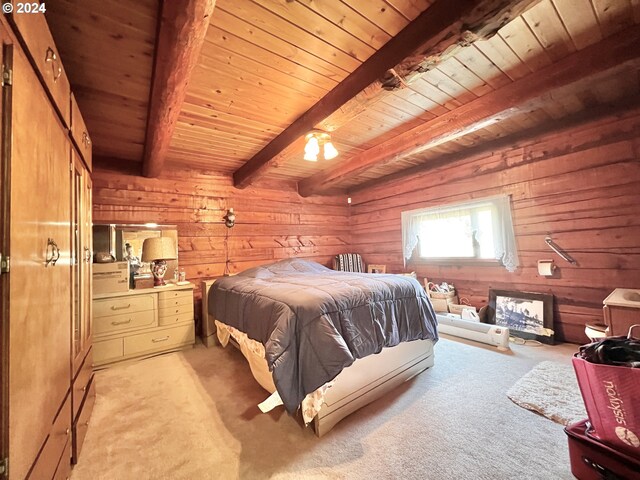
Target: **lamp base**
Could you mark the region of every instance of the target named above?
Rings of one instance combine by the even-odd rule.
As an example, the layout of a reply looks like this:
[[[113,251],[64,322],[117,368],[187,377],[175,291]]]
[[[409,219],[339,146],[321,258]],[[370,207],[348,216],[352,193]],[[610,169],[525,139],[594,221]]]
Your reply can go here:
[[[164,276],[167,270],[167,264],[166,260],[156,260],[151,263],[151,271],[153,275],[154,279],[154,287],[162,286],[166,284],[164,280]]]

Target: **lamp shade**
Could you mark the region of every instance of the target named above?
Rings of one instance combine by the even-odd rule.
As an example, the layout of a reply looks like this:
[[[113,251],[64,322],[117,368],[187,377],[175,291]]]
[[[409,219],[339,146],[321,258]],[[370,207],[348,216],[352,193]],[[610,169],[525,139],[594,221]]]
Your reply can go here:
[[[143,245],[142,262],[149,262],[157,260],[172,260],[177,258],[175,244],[172,238],[168,237],[152,237],[144,240]]]

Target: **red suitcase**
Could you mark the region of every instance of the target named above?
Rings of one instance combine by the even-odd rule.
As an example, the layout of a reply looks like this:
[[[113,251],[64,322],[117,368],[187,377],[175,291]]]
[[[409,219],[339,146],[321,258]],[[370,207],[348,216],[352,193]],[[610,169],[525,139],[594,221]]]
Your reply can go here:
[[[588,421],[585,420],[565,427],[565,431],[568,437],[569,450],[572,474],[579,480],[640,480],[640,459],[629,456],[619,452],[590,436],[587,432]]]

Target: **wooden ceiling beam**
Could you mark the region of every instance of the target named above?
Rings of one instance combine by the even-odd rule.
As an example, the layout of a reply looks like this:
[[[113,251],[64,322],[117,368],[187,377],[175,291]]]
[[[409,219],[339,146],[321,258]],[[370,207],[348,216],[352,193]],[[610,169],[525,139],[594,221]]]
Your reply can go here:
[[[163,0],[156,44],[155,60],[147,123],[143,162],[143,175],[147,177],[158,177],[162,171],[171,140],[184,100],[188,83],[199,56],[213,12],[216,0]]]
[[[234,185],[239,188],[245,188],[271,168],[287,159],[280,153],[315,127],[331,131],[343,125],[381,98],[385,88],[390,89],[398,88],[399,79],[410,81],[436,64],[440,59],[450,55],[461,45],[466,45],[480,38],[488,38],[510,20],[540,0],[438,0],[349,75],[234,173]]]
[[[307,196],[320,193],[333,187],[344,179],[352,177],[376,165],[391,163],[411,155],[415,155],[441,144],[448,142],[518,113],[521,106],[534,99],[580,80],[640,58],[640,50],[636,48],[640,41],[640,26],[636,25],[501,88],[476,99],[464,105],[360,153],[343,163],[338,163],[336,167],[318,173],[299,182],[298,187],[300,195]]]
[[[383,177],[365,181],[341,193],[353,197],[352,206],[397,195],[399,189],[406,193],[408,180],[415,180],[421,176],[428,175],[434,170],[457,162],[489,155],[507,149],[515,149],[524,145],[530,144],[532,140],[552,134],[557,135],[569,134],[577,128],[583,127],[609,119],[619,119],[625,116],[640,112],[640,94],[609,105],[602,105],[592,109],[587,112],[581,111],[570,116],[489,141],[455,153],[445,154],[426,163],[413,166]],[[416,191],[421,188],[416,186]]]

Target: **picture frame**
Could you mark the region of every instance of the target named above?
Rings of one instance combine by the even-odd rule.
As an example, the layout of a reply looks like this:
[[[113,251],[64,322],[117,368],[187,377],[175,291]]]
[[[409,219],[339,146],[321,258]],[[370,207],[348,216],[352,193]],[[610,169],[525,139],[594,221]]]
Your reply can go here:
[[[489,299],[487,321],[489,323],[509,328],[510,335],[527,340],[536,340],[543,343],[554,344],[553,295],[549,294],[490,289],[489,294]]]
[[[386,273],[386,265],[382,264],[369,264],[367,267],[367,273],[382,274]]]

